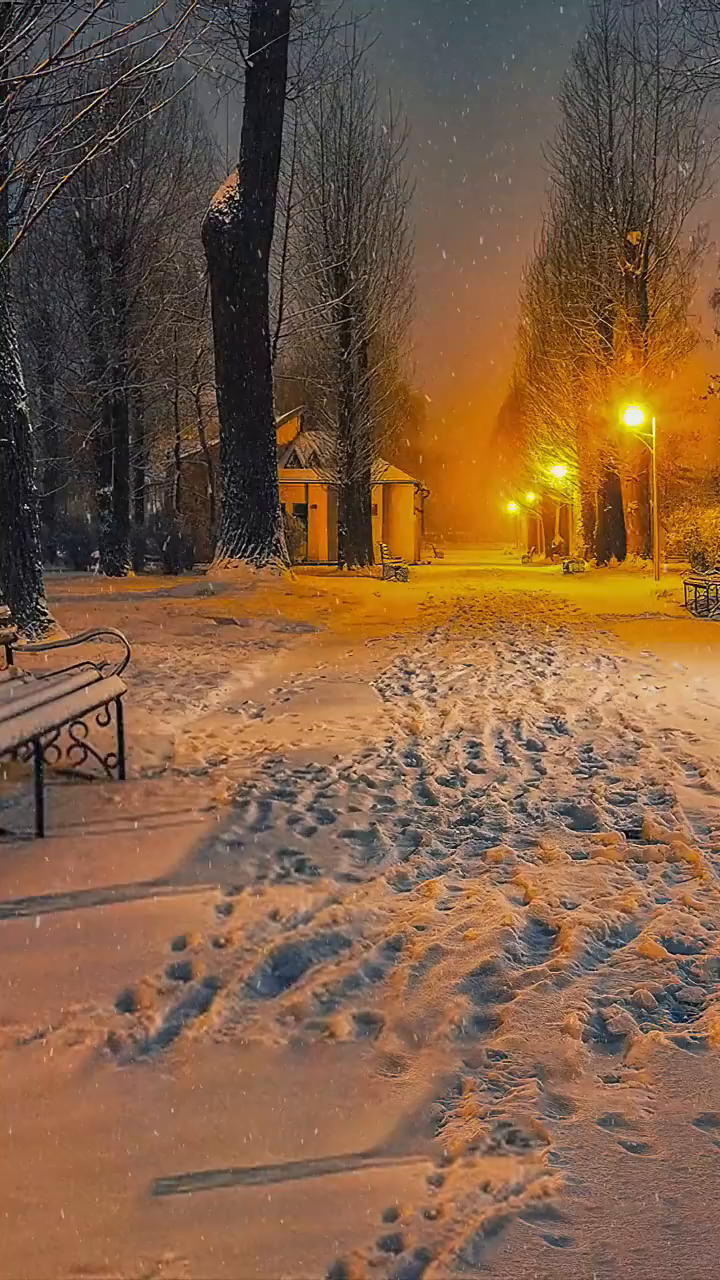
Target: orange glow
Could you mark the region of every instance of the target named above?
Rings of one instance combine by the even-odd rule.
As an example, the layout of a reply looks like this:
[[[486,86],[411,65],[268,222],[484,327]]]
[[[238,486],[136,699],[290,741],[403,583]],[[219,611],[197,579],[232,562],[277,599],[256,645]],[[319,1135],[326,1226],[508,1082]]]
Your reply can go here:
[[[628,406],[625,410],[623,416],[623,424],[630,429],[638,429],[644,426],[646,418],[645,412],[643,408],[639,406]]]

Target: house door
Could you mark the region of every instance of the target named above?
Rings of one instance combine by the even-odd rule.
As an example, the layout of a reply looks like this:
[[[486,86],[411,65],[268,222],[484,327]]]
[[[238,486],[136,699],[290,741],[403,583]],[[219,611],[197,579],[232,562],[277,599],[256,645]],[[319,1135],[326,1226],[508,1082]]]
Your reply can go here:
[[[292,516],[299,526],[301,526],[304,532],[304,546],[302,549],[300,562],[307,563],[308,557],[308,532],[309,510],[308,501],[304,503],[293,503],[292,508]]]

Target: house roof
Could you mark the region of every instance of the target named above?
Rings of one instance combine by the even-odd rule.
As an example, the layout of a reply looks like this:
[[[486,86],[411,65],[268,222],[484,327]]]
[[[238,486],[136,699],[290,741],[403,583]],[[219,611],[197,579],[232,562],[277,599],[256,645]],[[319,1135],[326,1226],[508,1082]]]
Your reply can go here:
[[[304,406],[297,407],[282,415],[276,417],[275,424],[280,444],[283,434],[283,429],[296,420],[300,423],[297,434],[302,433],[302,422],[305,411]],[[216,448],[219,444],[219,428],[216,421],[206,434],[206,441],[208,448]],[[183,448],[182,453],[182,458],[191,458],[200,454],[202,450],[199,444],[193,444]]]
[[[332,483],[334,469],[331,446],[326,436],[319,431],[301,431],[290,443],[278,451],[279,470],[285,483],[291,483],[293,479],[300,483]],[[383,459],[376,459],[372,469],[372,484],[400,484],[415,485],[419,483],[415,478]]]
[[[298,407],[276,419],[276,428],[278,435],[278,466],[282,483],[331,483],[334,469],[332,443],[325,433],[315,430],[304,430],[302,426],[304,408]],[[419,481],[396,466],[380,458],[372,465],[372,484],[419,485]],[[296,420],[300,423],[299,431],[289,439],[283,439],[283,429]],[[183,458],[195,457],[201,452],[199,446],[183,452]],[[217,434],[208,438],[208,447],[216,447],[218,443]]]

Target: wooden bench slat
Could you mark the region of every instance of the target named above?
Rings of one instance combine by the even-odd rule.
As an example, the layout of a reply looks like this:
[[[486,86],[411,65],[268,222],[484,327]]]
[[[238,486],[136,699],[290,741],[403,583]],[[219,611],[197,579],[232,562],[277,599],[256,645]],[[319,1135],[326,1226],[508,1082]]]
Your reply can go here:
[[[112,676],[95,682],[80,689],[53,700],[45,705],[39,705],[0,723],[0,754],[8,752],[47,733],[60,726],[68,724],[120,697],[126,692],[126,686],[120,677]]]
[[[101,673],[90,668],[72,672],[46,676],[41,679],[23,680],[17,677],[0,683],[0,725],[37,706],[51,703],[58,698],[82,688],[95,686],[102,678]]]

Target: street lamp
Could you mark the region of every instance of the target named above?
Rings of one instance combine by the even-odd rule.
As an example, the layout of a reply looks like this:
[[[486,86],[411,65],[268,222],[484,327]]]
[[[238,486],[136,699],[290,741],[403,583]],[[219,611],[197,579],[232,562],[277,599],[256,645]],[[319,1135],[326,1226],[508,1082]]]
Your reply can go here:
[[[525,494],[525,500],[527,504],[532,506],[537,500],[537,494],[531,491],[530,491]]]
[[[568,472],[568,467],[563,464],[555,464],[550,469],[550,474],[553,478],[561,481],[567,478]]]
[[[656,420],[654,415],[651,420],[651,432],[649,442],[646,436],[642,435],[637,436],[650,450],[652,462],[652,493],[653,555],[654,577],[656,582],[660,581],[661,574],[660,567],[660,547],[659,524],[657,460],[657,439]],[[637,405],[631,405],[626,407],[623,414],[623,423],[628,429],[638,432],[646,425],[646,414],[644,409]]]

